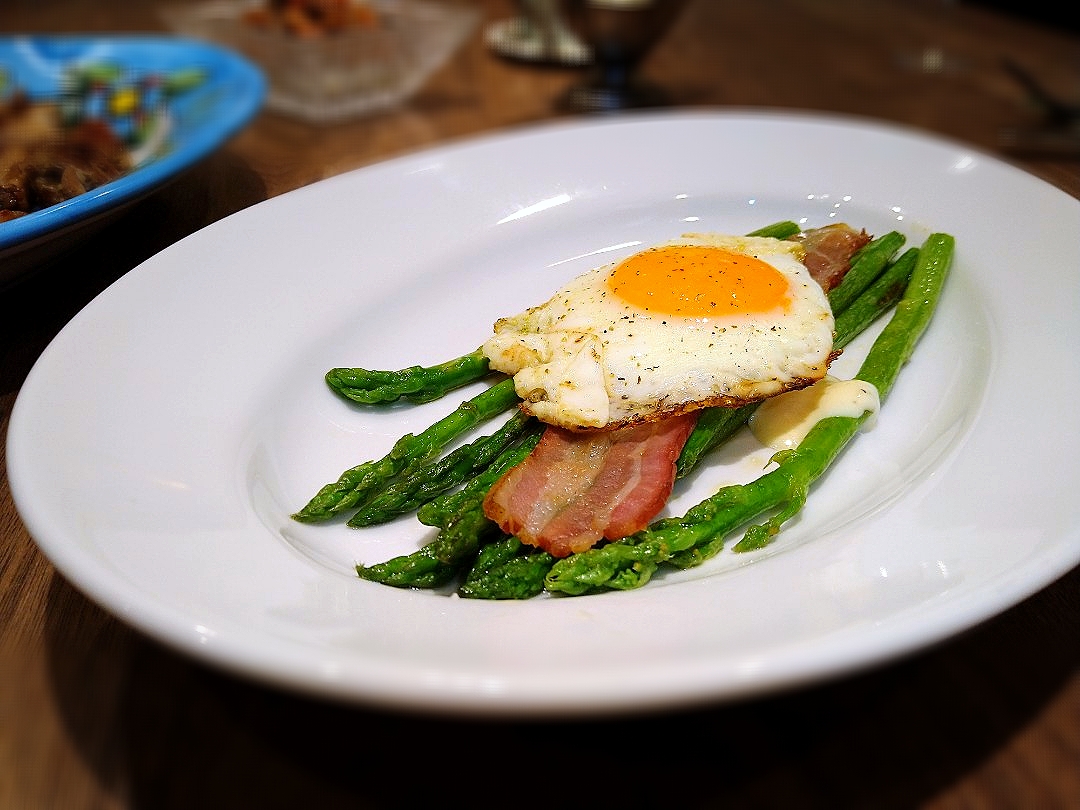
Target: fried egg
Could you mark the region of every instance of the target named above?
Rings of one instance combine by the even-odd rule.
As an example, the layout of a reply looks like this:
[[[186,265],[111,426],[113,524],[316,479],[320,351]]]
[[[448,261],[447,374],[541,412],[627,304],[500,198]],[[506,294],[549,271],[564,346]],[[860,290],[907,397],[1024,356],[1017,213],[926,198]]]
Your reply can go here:
[[[802,263],[803,250],[799,243],[765,237],[688,234],[678,240],[645,249],[617,263],[593,269],[569,282],[545,303],[494,323],[494,333],[482,346],[492,369],[512,375],[523,409],[547,423],[570,429],[605,429],[650,420],[711,405],[736,406],[807,386],[826,375],[833,352],[834,319],[825,293]]]

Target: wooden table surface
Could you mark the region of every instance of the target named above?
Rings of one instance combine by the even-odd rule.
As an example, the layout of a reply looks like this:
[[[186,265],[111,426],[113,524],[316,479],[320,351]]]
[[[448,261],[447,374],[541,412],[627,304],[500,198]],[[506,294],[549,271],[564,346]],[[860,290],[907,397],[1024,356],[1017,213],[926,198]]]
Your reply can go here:
[[[87,601],[37,550],[12,504],[5,468],[0,478],[0,808],[391,807],[458,800],[471,806],[1067,808],[1080,808],[1080,569],[960,637],[885,667],[814,687],[734,705],[706,705],[678,712],[565,722],[466,721],[326,703],[242,681],[170,651]],[[1061,97],[1080,103],[1080,34],[966,5],[870,0],[771,0],[755,3],[696,0],[647,60],[642,72],[668,88],[677,104],[690,106],[781,107],[859,114],[919,127],[997,152],[1001,129],[1035,123],[1039,114],[1000,63],[1006,56],[1025,66]],[[6,437],[9,412],[29,367],[59,329],[100,290],[166,245],[225,214],[338,173],[439,142],[554,118],[556,98],[582,71],[508,62],[488,51],[479,30],[409,105],[376,117],[318,128],[266,111],[221,150],[87,239],[84,247],[0,294],[0,437]],[[2,33],[165,30],[152,3],[5,0],[0,16]],[[1080,159],[1077,154],[1000,152],[1004,158],[1080,198]],[[927,43],[943,48],[958,69],[921,73],[900,58]],[[483,0],[484,22],[510,17],[516,7],[508,0]]]

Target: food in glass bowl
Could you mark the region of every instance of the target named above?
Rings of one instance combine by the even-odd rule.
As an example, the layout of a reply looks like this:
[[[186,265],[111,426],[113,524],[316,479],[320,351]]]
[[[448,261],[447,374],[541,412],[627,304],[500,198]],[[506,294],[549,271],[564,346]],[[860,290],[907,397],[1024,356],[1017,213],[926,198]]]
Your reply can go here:
[[[317,37],[357,28],[371,28],[378,25],[379,17],[373,6],[363,0],[267,0],[263,5],[247,9],[242,15],[244,22],[263,29],[278,30],[298,37]]]
[[[267,108],[314,123],[331,123],[383,111],[410,99],[457,51],[479,23],[480,11],[473,7],[430,0],[211,0],[201,4],[166,7],[161,12],[167,23],[179,33],[226,46],[245,56],[263,71],[268,82]]]

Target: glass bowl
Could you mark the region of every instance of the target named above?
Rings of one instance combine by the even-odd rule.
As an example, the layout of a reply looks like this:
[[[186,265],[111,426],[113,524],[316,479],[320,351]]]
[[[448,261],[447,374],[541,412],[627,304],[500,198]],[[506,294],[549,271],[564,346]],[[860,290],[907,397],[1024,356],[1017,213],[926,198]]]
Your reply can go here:
[[[375,24],[351,26],[316,36],[303,37],[281,28],[255,25],[246,18],[250,12],[266,10],[266,0],[213,0],[202,4],[165,6],[161,16],[177,33],[222,45],[241,53],[263,70],[269,86],[266,107],[312,122],[331,122],[368,115],[397,105],[411,98],[460,47],[479,23],[480,11],[454,3],[442,3],[431,0],[369,0],[364,4],[374,11]]]

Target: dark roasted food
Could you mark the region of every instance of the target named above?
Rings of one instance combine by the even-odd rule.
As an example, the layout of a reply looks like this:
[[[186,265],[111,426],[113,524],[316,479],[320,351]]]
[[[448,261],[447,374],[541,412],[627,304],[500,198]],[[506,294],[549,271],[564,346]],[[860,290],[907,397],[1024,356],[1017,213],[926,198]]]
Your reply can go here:
[[[128,147],[105,122],[94,119],[84,119],[69,127],[63,123],[59,105],[31,100],[23,93],[16,93],[0,107],[0,222],[8,221],[60,203],[103,185],[127,173],[132,167]]]

